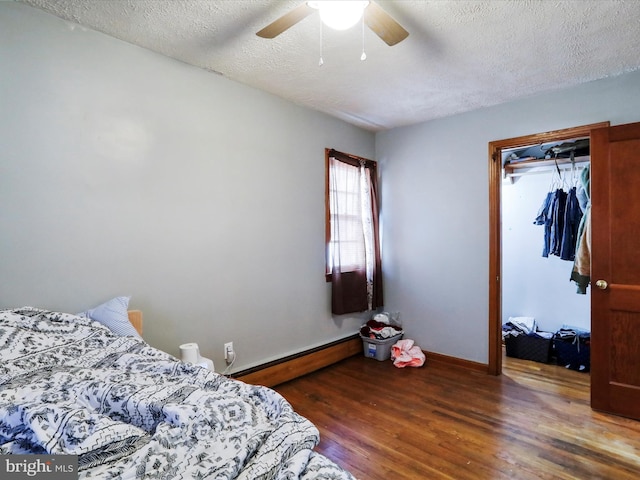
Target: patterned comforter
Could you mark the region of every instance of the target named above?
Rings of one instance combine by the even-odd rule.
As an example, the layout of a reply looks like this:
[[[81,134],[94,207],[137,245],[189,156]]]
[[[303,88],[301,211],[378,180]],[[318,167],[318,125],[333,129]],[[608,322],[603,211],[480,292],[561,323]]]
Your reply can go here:
[[[96,322],[68,314],[28,308],[0,311],[0,453],[78,454],[79,478],[131,479],[136,478],[184,479],[189,478],[232,479],[317,479],[354,480],[350,474],[312,450],[319,440],[318,432],[312,423],[294,412],[285,399],[271,389],[246,384],[180,361],[136,338],[117,336]]]

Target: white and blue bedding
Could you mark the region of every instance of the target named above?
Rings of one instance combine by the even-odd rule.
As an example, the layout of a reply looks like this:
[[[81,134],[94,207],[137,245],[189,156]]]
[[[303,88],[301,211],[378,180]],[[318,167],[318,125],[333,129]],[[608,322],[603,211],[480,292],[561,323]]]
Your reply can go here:
[[[269,388],[249,385],[183,362],[133,336],[118,336],[92,320],[74,315],[25,307],[21,309],[0,311],[0,453],[69,454],[78,456],[79,478],[140,479],[144,478],[187,479],[310,479],[353,480],[353,476],[313,450],[319,439],[318,431],[312,423],[296,413],[284,398]]]

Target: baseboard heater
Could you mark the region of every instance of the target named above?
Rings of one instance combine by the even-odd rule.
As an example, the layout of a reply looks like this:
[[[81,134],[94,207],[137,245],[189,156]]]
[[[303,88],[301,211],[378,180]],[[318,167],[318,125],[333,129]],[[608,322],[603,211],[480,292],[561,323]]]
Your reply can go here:
[[[230,376],[248,383],[271,387],[307,374],[363,352],[363,343],[358,333],[354,335],[311,349],[270,362],[231,374]]]

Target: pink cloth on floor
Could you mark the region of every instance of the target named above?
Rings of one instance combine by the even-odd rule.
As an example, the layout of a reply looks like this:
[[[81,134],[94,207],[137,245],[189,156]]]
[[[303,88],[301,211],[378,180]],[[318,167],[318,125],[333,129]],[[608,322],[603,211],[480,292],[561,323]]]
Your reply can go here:
[[[426,358],[420,347],[414,344],[414,341],[410,339],[403,339],[405,340],[400,340],[393,345],[391,351],[391,357],[395,366],[401,368],[408,366],[418,367],[423,365]]]

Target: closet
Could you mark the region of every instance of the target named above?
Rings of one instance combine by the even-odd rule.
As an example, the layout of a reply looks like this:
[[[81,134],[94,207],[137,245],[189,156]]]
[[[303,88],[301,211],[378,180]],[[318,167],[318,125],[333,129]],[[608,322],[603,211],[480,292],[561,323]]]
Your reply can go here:
[[[587,288],[579,287],[572,277],[579,224],[589,198],[582,185],[583,170],[589,168],[589,137],[536,144],[501,150],[503,175],[501,204],[502,272],[502,324],[512,317],[533,317],[539,330],[553,333],[564,327],[574,327],[581,330],[590,331],[590,300]]]
[[[640,195],[637,186],[640,182],[640,123],[634,123],[610,126],[608,121],[600,123],[489,142],[489,283],[489,352],[488,373],[498,375],[502,372],[502,350],[501,341],[502,299],[509,296],[503,275],[503,243],[508,248],[508,240],[503,241],[503,231],[507,234],[509,225],[502,226],[503,209],[517,202],[507,197],[505,171],[502,159],[503,150],[578,138],[590,138],[590,187],[592,228],[591,233],[591,286],[584,297],[590,297],[591,339],[591,405],[593,409],[640,420],[640,372],[637,367],[640,361],[640,263],[637,253],[640,228]],[[530,272],[519,272],[516,283],[527,276]],[[517,199],[525,193],[518,193],[511,196]],[[516,245],[523,250],[525,245]]]
[[[488,143],[489,189],[489,265],[488,288],[489,303],[488,374],[501,375],[503,348],[502,344],[503,300],[521,299],[527,303],[517,309],[520,315],[530,304],[534,317],[539,317],[543,328],[552,329],[559,321],[555,320],[571,311],[571,318],[590,318],[589,291],[586,296],[576,294],[574,285],[566,276],[571,274],[569,263],[555,258],[545,259],[541,257],[543,233],[532,224],[551,181],[550,175],[553,170],[577,167],[588,159],[575,151],[572,158],[541,158],[541,149],[580,139],[591,139],[591,131],[609,127],[609,121],[569,128],[492,141]],[[544,260],[546,269],[554,268],[558,271],[541,275],[539,270],[525,271],[528,265],[515,266],[511,273],[512,279],[504,286],[503,267],[508,267],[503,259],[503,252],[506,248],[508,257],[518,256],[524,252],[535,257],[538,263]],[[519,213],[518,203],[525,202],[527,196],[531,205],[529,209],[531,217],[527,217],[526,213],[518,216],[531,229],[528,234],[522,234],[503,221],[503,207]],[[550,314],[537,312],[540,305],[547,305],[551,301],[535,292],[545,287],[548,296],[557,294],[558,289],[548,288],[549,282],[560,284],[559,289],[567,289],[567,293],[559,303],[564,310]],[[508,154],[515,153],[522,162],[510,162],[507,169],[503,160],[503,150]],[[527,160],[523,159],[528,152],[515,152],[517,150],[538,146],[538,151]],[[510,235],[516,239],[503,241],[503,223],[505,234]],[[509,185],[519,186],[508,191],[508,198],[503,201]],[[569,319],[561,319],[560,324],[569,323]],[[535,188],[534,179],[538,179],[539,188]],[[553,318],[548,324],[544,318]],[[527,279],[526,287],[522,280]],[[573,308],[577,302],[580,307]]]

